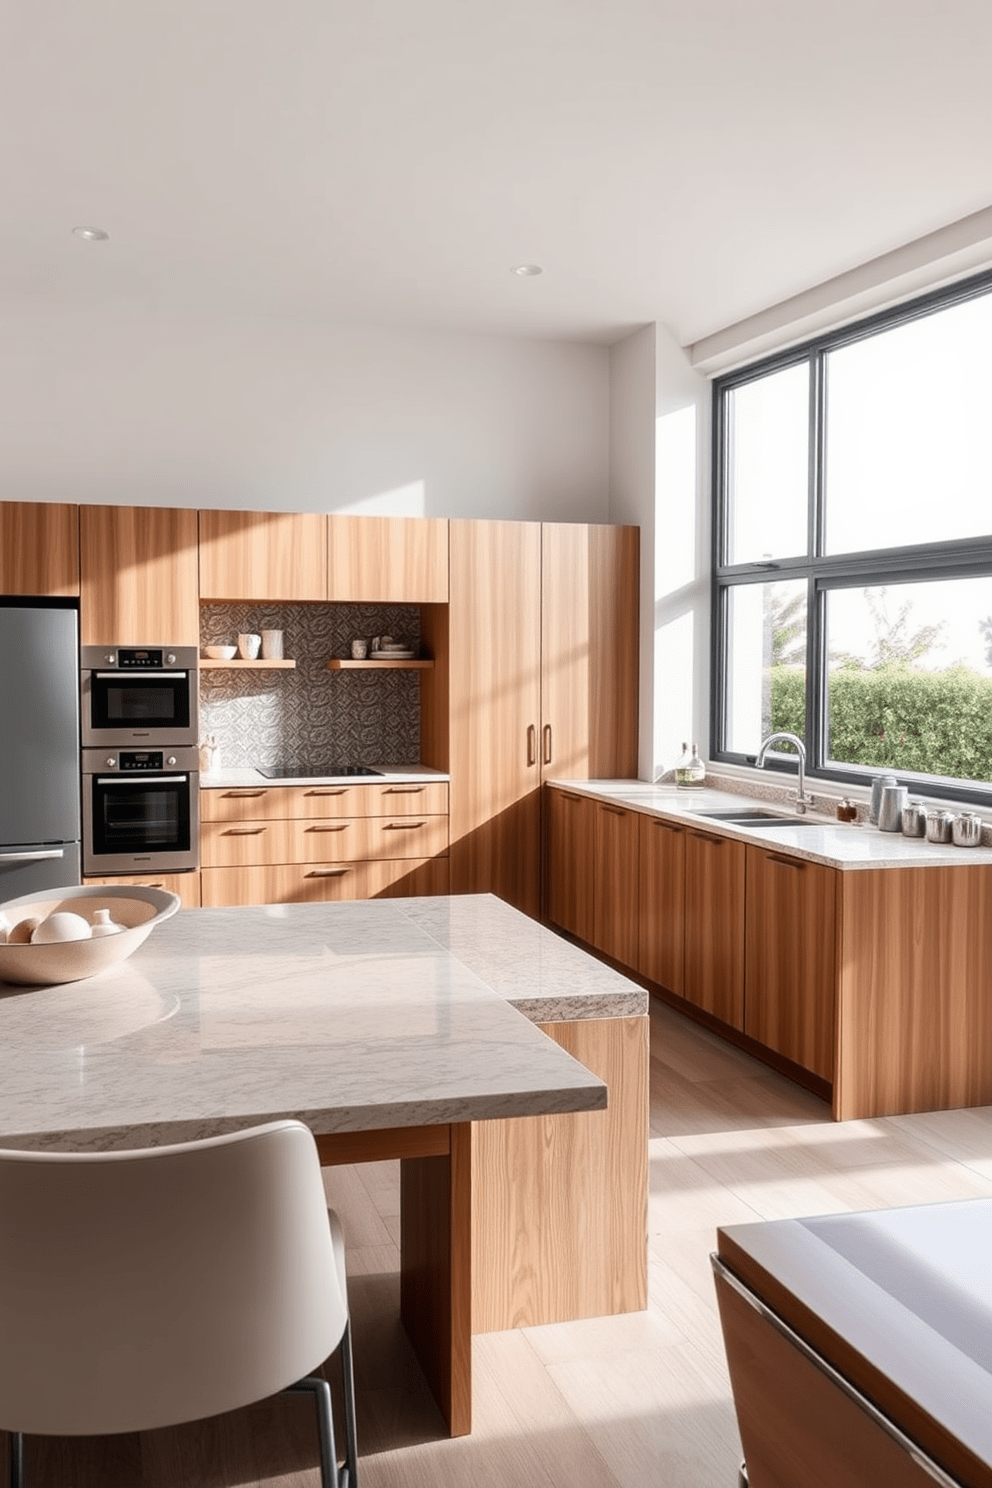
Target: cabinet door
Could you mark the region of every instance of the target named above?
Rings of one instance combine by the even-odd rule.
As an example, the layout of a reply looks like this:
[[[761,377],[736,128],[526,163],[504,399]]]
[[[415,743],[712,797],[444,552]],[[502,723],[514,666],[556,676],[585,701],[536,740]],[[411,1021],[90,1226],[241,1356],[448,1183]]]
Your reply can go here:
[[[450,738],[451,884],[453,893],[493,892],[535,918],[540,911],[540,768],[539,764],[541,605],[540,525],[535,523],[453,520],[450,524]]]
[[[321,514],[224,511],[204,510],[199,513],[200,598],[204,600],[255,601],[323,601],[326,597],[326,518]]]
[[[199,645],[197,559],[197,514],[189,509],[84,506],[80,507],[80,627],[82,644],[125,644],[162,643]]]
[[[607,803],[598,802],[594,804],[595,820],[594,883],[594,929],[593,944],[606,955],[623,965],[634,966],[637,960],[638,936],[638,813]]]
[[[684,995],[685,849],[685,828],[643,814],[640,818],[638,972],[679,995]]]
[[[730,839],[686,830],[684,994],[691,1003],[741,1031],[744,1025],[744,922],[745,844]]]
[[[426,861],[409,859],[405,860],[332,864],[258,866],[205,868],[201,872],[203,907],[255,904],[337,902],[379,898],[448,894],[448,861],[441,858]]]
[[[745,1033],[825,1079],[832,1080],[834,1067],[836,986],[835,979],[836,869],[749,846],[747,850]]]
[[[627,778],[637,774],[639,534],[638,528],[573,524],[542,525],[542,769],[547,778]]]
[[[548,789],[548,853],[547,896],[548,918],[551,923],[591,944],[595,933],[593,919],[593,889],[595,838],[595,804],[590,798],[568,791]]]
[[[448,523],[446,519],[342,516],[328,516],[328,600],[349,602],[448,603]]]
[[[27,595],[51,597],[79,596],[79,554],[78,509],[75,505],[3,502],[0,506],[0,594],[12,596]]]

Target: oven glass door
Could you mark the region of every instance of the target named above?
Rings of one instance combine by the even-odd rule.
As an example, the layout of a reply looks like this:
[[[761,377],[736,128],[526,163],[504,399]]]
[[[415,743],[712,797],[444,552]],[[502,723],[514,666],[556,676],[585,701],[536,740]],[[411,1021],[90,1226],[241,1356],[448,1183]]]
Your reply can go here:
[[[190,774],[173,775],[95,776],[92,781],[91,821],[92,853],[95,859],[112,858],[117,861],[132,856],[143,861],[150,855],[189,855],[192,847],[191,799],[193,786]]]
[[[91,729],[98,732],[117,731],[154,730],[178,741],[191,726],[191,679],[189,671],[176,672],[130,673],[93,671],[90,676],[90,695],[89,722]]]

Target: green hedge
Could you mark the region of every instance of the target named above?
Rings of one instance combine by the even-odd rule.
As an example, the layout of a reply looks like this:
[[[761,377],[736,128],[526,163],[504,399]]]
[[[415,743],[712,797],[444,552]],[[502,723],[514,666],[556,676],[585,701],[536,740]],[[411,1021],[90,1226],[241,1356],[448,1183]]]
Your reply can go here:
[[[925,672],[897,663],[870,670],[844,667],[831,673],[829,688],[830,751],[833,758],[844,762],[981,781],[992,781],[992,680],[962,665],[942,672]],[[771,727],[804,735],[805,681],[803,668],[778,666],[771,668]]]

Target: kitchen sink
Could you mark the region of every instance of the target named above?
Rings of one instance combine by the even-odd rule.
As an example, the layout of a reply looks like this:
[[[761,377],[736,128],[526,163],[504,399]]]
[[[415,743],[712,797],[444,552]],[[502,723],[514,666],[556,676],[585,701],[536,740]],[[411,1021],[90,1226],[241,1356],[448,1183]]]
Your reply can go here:
[[[753,809],[744,809],[731,810],[709,810],[696,813],[698,817],[722,822],[728,825],[735,825],[762,828],[787,825],[792,826],[808,825],[813,826],[820,826],[824,823],[803,815],[786,815],[757,808]]]

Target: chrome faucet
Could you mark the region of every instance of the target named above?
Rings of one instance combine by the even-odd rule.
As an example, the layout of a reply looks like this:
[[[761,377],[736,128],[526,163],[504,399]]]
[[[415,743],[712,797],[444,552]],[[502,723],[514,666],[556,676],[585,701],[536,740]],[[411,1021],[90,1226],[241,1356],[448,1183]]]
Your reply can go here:
[[[762,741],[756,759],[756,767],[763,767],[766,755],[770,747],[777,742],[787,742],[795,747],[798,757],[798,788],[795,808],[798,814],[805,814],[808,808],[814,805],[813,798],[806,795],[805,784],[806,751],[803,741],[793,733],[785,731],[778,731],[772,733]]]

